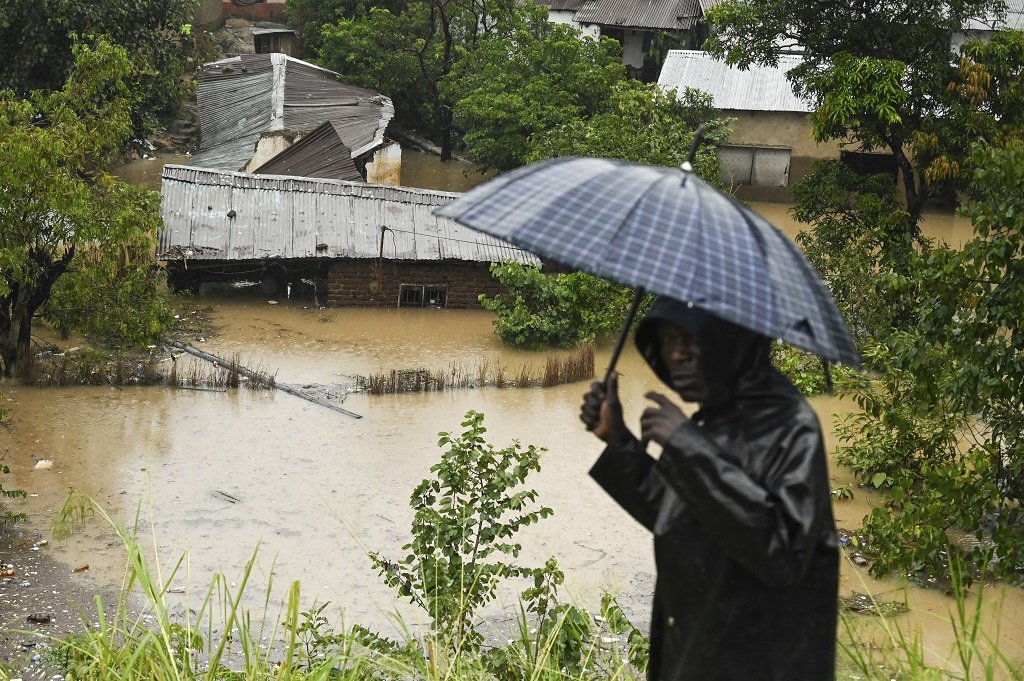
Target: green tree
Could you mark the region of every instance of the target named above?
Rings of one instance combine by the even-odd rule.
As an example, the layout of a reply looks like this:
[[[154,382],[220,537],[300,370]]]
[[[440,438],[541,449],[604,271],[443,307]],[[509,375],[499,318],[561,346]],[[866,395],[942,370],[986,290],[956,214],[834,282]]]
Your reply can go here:
[[[552,346],[571,347],[594,340],[598,335],[614,332],[621,326],[632,297],[632,290],[581,272],[565,273],[550,275],[542,273],[539,268],[515,263],[504,263],[491,265],[491,273],[506,290],[492,298],[480,295],[481,306],[497,314],[494,323],[495,332],[504,342],[520,347],[535,349]]]
[[[894,154],[906,203],[904,229],[912,239],[919,239],[918,218],[934,191],[923,171],[933,158],[920,144],[918,134],[927,121],[946,114],[940,95],[953,77],[956,65],[951,39],[970,20],[1005,7],[1001,0],[955,0],[938,4],[929,0],[902,0],[892,3],[837,3],[829,1],[777,0],[748,0],[720,4],[707,13],[716,30],[704,46],[712,53],[741,68],[754,64],[777,65],[780,52],[798,45],[803,62],[788,73],[795,92],[808,96],[816,105],[811,117],[817,140],[838,140],[862,151],[882,150]]]
[[[33,315],[50,297],[56,282],[77,263],[76,256],[83,248],[114,252],[149,240],[161,223],[153,196],[119,182],[103,170],[131,133],[131,100],[127,78],[133,72],[129,56],[125,50],[101,38],[93,46],[79,45],[74,48],[75,64],[62,90],[52,93],[34,92],[24,99],[7,90],[0,93],[0,191],[0,356],[5,374],[12,375],[19,357],[29,349]]]
[[[380,5],[384,3],[372,3],[368,0],[287,0],[285,4],[285,12],[288,23],[296,32],[304,48],[314,54],[319,53],[323,43],[321,30],[324,25],[333,24],[339,20],[355,18],[365,13],[371,4]]]
[[[322,27],[319,57],[324,66],[336,71],[352,82],[378,90],[392,98],[396,105],[396,116],[400,122],[413,128],[432,130],[432,135],[441,148],[441,159],[450,160],[453,148],[452,112],[454,101],[443,84],[456,63],[466,52],[475,48],[480,36],[493,28],[497,16],[510,16],[517,12],[517,4],[512,0],[462,2],[458,0],[421,0],[412,2],[395,3],[393,7],[373,6],[367,14],[344,19]]]
[[[470,156],[479,167],[506,170],[525,164],[530,154],[530,139],[533,134],[552,130],[571,121],[590,117],[603,109],[615,85],[626,80],[618,43],[609,39],[593,40],[566,25],[548,22],[546,8],[524,5],[520,15],[507,16],[462,59],[446,82],[446,89],[455,105],[454,114]]]
[[[969,550],[968,565],[1013,577],[1024,565],[1024,441],[1024,336],[1018,319],[1024,306],[1024,201],[1018,188],[1024,185],[1024,139],[1017,137],[1002,145],[977,144],[966,162],[972,169],[969,187],[972,198],[964,210],[973,220],[975,237],[959,250],[941,245],[915,259],[910,275],[887,274],[890,288],[923,292],[916,305],[917,328],[894,332],[882,343],[867,341],[864,354],[883,372],[878,380],[865,380],[855,396],[863,411],[851,417],[842,431],[848,444],[838,457],[864,479],[888,491],[884,505],[874,509],[864,525],[877,559],[873,569],[879,573],[923,569],[937,574],[944,571],[950,531],[967,532],[994,545],[994,562],[983,540]]]
[[[73,0],[6,0],[0,6],[0,84],[23,96],[34,90],[58,90],[74,67],[75,58],[73,47],[79,37],[104,35],[127,50],[135,68],[127,81],[131,89],[141,93],[133,109],[135,135],[151,132],[158,117],[175,112],[188,91],[188,74],[191,45],[182,28],[192,20],[198,0],[134,0],[130,2],[77,2]]]
[[[623,80],[613,85],[600,109],[591,116],[574,118],[555,127],[539,131],[530,138],[527,160],[532,162],[546,158],[569,155],[603,157],[668,167],[681,165],[687,158],[696,129],[703,124],[703,143],[698,149],[693,163],[695,172],[711,184],[719,184],[720,167],[715,144],[724,142],[729,136],[728,120],[713,108],[710,95],[688,88],[682,95],[633,80]]]

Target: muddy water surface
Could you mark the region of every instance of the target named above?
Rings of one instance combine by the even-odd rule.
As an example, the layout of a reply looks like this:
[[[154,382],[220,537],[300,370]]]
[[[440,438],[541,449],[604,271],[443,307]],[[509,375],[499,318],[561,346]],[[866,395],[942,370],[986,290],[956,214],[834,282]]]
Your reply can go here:
[[[408,533],[410,492],[438,459],[437,432],[459,431],[461,416],[471,408],[485,413],[489,441],[502,448],[515,439],[547,448],[541,470],[530,482],[556,514],[524,535],[523,561],[537,562],[554,555],[567,574],[566,595],[592,608],[604,589],[620,594],[629,614],[645,621],[654,572],[649,538],[586,475],[601,447],[576,420],[582,384],[553,388],[505,389],[487,388],[398,396],[348,395],[343,407],[364,416],[357,420],[281,392],[206,392],[160,388],[94,388],[42,389],[4,385],[11,425],[2,435],[12,473],[5,486],[25,488],[32,495],[22,506],[42,533],[72,488],[94,497],[119,523],[135,524],[166,569],[186,553],[188,572],[172,578],[173,586],[194,592],[169,595],[177,608],[194,601],[216,571],[236,582],[246,562],[259,547],[252,604],[260,609],[260,595],[272,577],[275,605],[291,580],[301,580],[304,603],[328,600],[344,613],[345,621],[389,630],[396,609],[410,625],[423,618],[397,602],[373,572],[365,553],[371,549],[398,558]],[[206,351],[270,370],[281,382],[350,385],[352,376],[393,368],[446,368],[452,364],[500,363],[515,374],[522,365],[543,365],[544,356],[505,349],[491,332],[491,314],[482,311],[313,309],[300,301],[271,304],[259,298],[238,295],[200,298],[211,305],[219,333],[194,343]],[[922,629],[928,649],[943,658],[952,638],[947,614],[954,604],[943,594],[870,579],[860,568],[844,566],[842,589],[910,602],[911,614],[897,618],[908,630]],[[94,519],[82,534],[65,543],[52,542],[47,550],[70,566],[89,563],[91,579],[114,587],[120,581],[124,555],[110,531]],[[1004,616],[988,625],[1007,655],[1022,658],[1024,591],[1000,590]],[[658,382],[632,351],[623,361],[623,401],[628,419],[635,421],[646,404],[642,396]],[[873,500],[858,488],[855,500],[835,502],[839,526],[855,528]],[[850,406],[832,398],[814,401],[825,424]],[[833,485],[851,483],[847,473],[834,470]],[[52,469],[36,469],[40,459],[53,460]],[[609,348],[601,348],[597,365],[605,364]]]

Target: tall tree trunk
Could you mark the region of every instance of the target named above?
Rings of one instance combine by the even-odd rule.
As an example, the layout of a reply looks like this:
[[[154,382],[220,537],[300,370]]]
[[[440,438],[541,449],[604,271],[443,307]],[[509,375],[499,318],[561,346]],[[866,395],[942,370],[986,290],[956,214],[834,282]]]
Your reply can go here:
[[[29,249],[28,258],[40,274],[30,285],[23,283],[15,284],[6,300],[0,298],[0,306],[5,312],[0,318],[0,352],[3,358],[3,371],[5,376],[11,377],[15,375],[19,359],[27,356],[31,349],[31,325],[34,314],[49,298],[54,284],[66,272],[75,252],[74,247],[67,249],[56,261],[46,249]]]

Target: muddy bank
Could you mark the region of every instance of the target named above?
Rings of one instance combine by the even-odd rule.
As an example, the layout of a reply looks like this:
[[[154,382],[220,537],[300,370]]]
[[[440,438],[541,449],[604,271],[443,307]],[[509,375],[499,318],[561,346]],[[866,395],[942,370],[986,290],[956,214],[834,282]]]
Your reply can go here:
[[[52,679],[57,670],[47,656],[58,641],[98,625],[99,600],[108,614],[116,605],[116,593],[106,584],[98,584],[84,564],[72,567],[50,556],[50,541],[40,532],[17,528],[0,535],[0,563],[4,564],[0,581],[0,677],[30,679]]]

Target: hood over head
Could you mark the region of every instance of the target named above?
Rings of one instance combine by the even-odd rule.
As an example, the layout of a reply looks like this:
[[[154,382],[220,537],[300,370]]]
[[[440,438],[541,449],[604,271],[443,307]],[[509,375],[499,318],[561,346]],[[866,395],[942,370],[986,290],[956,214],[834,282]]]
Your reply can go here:
[[[743,385],[775,373],[770,363],[770,339],[762,335],[722,319],[695,307],[671,298],[659,296],[638,327],[634,339],[640,352],[659,378],[667,385],[672,386],[670,371],[663,361],[657,331],[658,321],[667,321],[692,333],[700,350],[704,378],[708,388],[708,397],[702,407],[707,408],[721,407],[729,403],[742,391]]]

